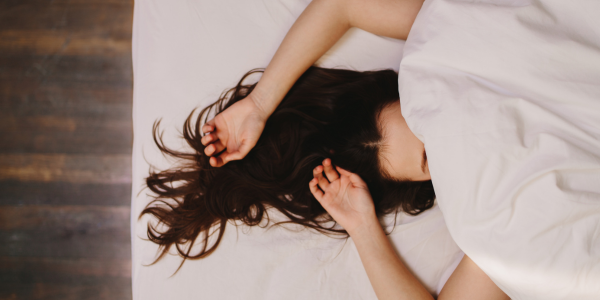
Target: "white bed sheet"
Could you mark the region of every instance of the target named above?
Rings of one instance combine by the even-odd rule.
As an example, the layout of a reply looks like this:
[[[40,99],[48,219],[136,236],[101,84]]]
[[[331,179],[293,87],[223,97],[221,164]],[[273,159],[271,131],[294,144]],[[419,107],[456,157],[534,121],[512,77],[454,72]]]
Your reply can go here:
[[[180,263],[179,256],[167,256],[154,266],[145,266],[153,261],[158,247],[145,240],[147,219],[137,220],[140,212],[152,198],[144,188],[144,178],[149,172],[149,162],[161,169],[171,165],[158,151],[152,140],[151,129],[154,121],[161,117],[167,145],[185,147],[177,132],[192,109],[212,103],[223,90],[234,85],[244,73],[253,68],[266,66],[288,29],[309,2],[305,0],[272,0],[256,1],[234,0],[199,0],[179,1],[139,0],[135,2],[133,40],[134,92],[134,126],[132,224],[133,299],[376,299],[352,241],[346,243],[309,231],[293,232],[277,227],[267,230],[256,227],[249,228],[228,226],[222,241],[215,253],[203,260],[189,260],[175,276],[170,277]],[[439,207],[435,207],[417,217],[401,214],[391,238],[402,258],[432,293],[437,294],[462,257],[462,253],[451,238],[446,228]],[[341,67],[363,70],[389,68],[398,69],[404,42],[380,37],[352,29],[319,63],[326,67]],[[275,219],[282,217],[274,214]]]
[[[600,1],[511,0],[483,1],[427,0],[417,18],[405,46],[399,79],[403,113],[412,131],[424,141],[437,198],[452,236],[463,251],[469,256],[513,299],[600,299]]]

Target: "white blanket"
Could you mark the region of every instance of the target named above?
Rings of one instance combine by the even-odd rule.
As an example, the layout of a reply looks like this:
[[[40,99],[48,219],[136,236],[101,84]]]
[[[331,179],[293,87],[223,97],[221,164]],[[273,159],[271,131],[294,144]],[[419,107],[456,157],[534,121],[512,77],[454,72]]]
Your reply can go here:
[[[158,151],[152,140],[151,131],[153,122],[161,117],[167,145],[184,147],[179,132],[186,117],[195,107],[202,107],[216,100],[222,91],[234,85],[244,73],[251,69],[266,66],[289,28],[310,1],[304,0],[193,0],[183,1],[139,0],[135,2],[133,41],[134,80],[134,125],[132,227],[133,299],[338,299],[377,299],[373,291],[351,239],[346,243],[310,231],[294,232],[275,227],[269,230],[228,225],[222,242],[215,252],[206,259],[187,261],[179,272],[171,277],[182,259],[176,256],[167,256],[154,266],[145,266],[154,260],[157,246],[145,240],[147,219],[137,220],[140,212],[152,199],[144,185],[144,177],[148,175],[150,163],[161,169],[172,165]],[[397,226],[390,237],[404,261],[432,293],[437,294],[462,257],[462,253],[452,240],[446,228],[439,207],[435,207],[416,218],[401,214]],[[320,62],[321,66],[351,68],[361,70],[392,68],[398,70],[404,42],[380,37],[353,29]]]
[[[412,131],[424,141],[438,201],[452,236],[463,251],[468,255],[513,299],[600,299],[600,1],[473,1],[427,0],[418,16],[407,41],[400,70],[401,101],[403,113]]]

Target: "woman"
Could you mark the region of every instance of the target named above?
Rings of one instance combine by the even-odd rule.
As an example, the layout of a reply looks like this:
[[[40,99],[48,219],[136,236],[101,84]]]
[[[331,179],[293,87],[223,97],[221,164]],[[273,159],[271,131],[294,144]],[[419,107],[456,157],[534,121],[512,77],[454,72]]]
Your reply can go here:
[[[395,1],[385,0],[367,1],[315,0],[307,8],[290,30],[260,81],[247,96],[234,103],[201,128],[207,134],[201,140],[206,155],[212,156],[209,161],[211,166],[219,167],[245,157],[258,142],[267,120],[300,76],[351,27],[358,27],[376,34],[405,40],[422,3],[418,0]],[[362,174],[356,175],[338,167],[334,168],[330,160],[326,159],[313,172],[314,179],[309,184],[312,194],[338,223],[343,226],[354,241],[378,298],[431,299],[431,296],[405,267],[395,253],[377,220],[377,210],[365,181],[374,180]],[[400,108],[398,104],[383,107],[377,121],[381,124],[382,145],[387,145],[387,150],[377,152],[380,170],[391,178],[416,181],[429,180],[429,175],[422,143],[410,132],[400,113]],[[466,255],[443,289],[439,298],[506,299],[505,295]],[[164,194],[169,195],[169,188],[165,186]]]
[[[142,212],[152,214],[169,228],[165,231],[158,232],[150,227],[149,238],[163,247],[163,254],[174,244],[184,258],[202,258],[213,252],[221,241],[220,236],[211,247],[201,250],[199,254],[189,255],[189,247],[184,252],[186,242],[194,240],[200,235],[204,237],[204,244],[208,246],[208,231],[215,223],[221,236],[228,220],[240,220],[250,226],[259,224],[269,206],[277,209],[290,219],[289,223],[295,223],[316,229],[324,233],[348,233],[344,230],[324,226],[332,219],[312,195],[305,184],[313,178],[313,169],[329,156],[338,165],[361,175],[373,192],[374,208],[378,217],[399,209],[415,215],[433,206],[435,195],[430,181],[396,180],[385,172],[378,154],[385,150],[380,122],[383,112],[398,106],[398,94],[397,73],[391,70],[363,72],[310,67],[294,85],[268,120],[255,147],[244,158],[215,169],[209,165],[210,157],[204,154],[205,148],[201,141],[203,137],[198,124],[203,124],[202,120],[213,108],[217,114],[247,97],[257,84],[243,85],[247,76],[260,71],[253,70],[246,74],[237,85],[210,106],[204,109],[193,123],[194,112],[189,116],[183,129],[183,136],[194,151],[188,154],[171,150],[163,144],[156,125],[154,131],[155,141],[163,153],[175,157],[183,165],[173,169],[151,174],[147,179],[147,185],[162,201],[172,199],[178,202],[166,207],[150,206]],[[413,166],[420,171],[421,166]]]

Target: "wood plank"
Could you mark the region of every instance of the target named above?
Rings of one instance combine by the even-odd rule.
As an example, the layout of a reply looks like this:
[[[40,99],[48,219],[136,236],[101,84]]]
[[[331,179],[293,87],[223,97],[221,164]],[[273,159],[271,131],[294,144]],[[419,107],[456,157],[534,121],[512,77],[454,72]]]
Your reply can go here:
[[[76,120],[73,118],[64,118],[49,116],[21,117],[17,117],[11,114],[0,112],[0,130],[6,132],[19,131],[17,130],[30,131],[37,130],[46,132],[57,131],[74,132],[79,127],[87,125],[87,122],[82,122],[82,120]]]
[[[4,131],[8,132],[15,131],[37,131],[47,133],[58,131],[67,132],[75,132],[80,131],[84,132],[109,131],[119,131],[130,130],[132,126],[132,122],[130,118],[123,120],[112,120],[108,122],[102,118],[93,118],[67,117],[43,116],[15,116],[11,114],[7,114],[0,112],[0,131]]]
[[[0,52],[2,56],[31,55],[39,56],[60,54],[61,55],[69,55],[113,56],[122,55],[127,56],[131,56],[131,41],[127,36],[118,39],[108,36],[91,36],[87,34],[78,36],[71,33],[67,34],[58,32],[53,30],[41,29],[43,30],[0,30]]]
[[[17,117],[25,116],[50,115],[57,117],[67,117],[76,116],[82,118],[101,118],[108,121],[120,119],[125,120],[131,119],[132,107],[132,89],[131,85],[91,82],[70,83],[67,87],[59,82],[53,83],[46,82],[40,83],[34,79],[21,80],[9,79],[0,82],[0,111],[9,113]]]
[[[130,154],[133,136],[131,119],[121,120],[107,120],[103,118],[80,118],[48,116],[17,116],[0,113],[0,153],[56,153],[75,154],[79,153],[98,154]]]
[[[15,205],[19,206],[28,205],[80,205],[113,206],[125,206],[129,207],[131,203],[131,184],[126,184],[73,183],[63,182],[23,182],[11,180],[0,181],[0,202],[4,205]]]
[[[78,154],[67,155],[63,154],[0,154],[0,180],[9,180],[51,182],[53,181],[77,183],[113,183],[120,184],[131,183],[131,155],[118,154],[112,155],[100,155]]]
[[[125,5],[130,4],[133,8],[133,0],[54,0],[50,2],[53,4],[80,4],[84,3],[93,4],[116,5]],[[7,8],[15,6],[24,3],[34,5],[47,5],[49,1],[43,0],[5,0],[1,2],[0,8]]]
[[[50,29],[74,33],[85,32],[90,35],[104,33],[114,36],[121,36],[126,37],[131,35],[132,15],[132,4],[130,0],[112,1],[103,2],[99,1],[46,1],[42,0],[26,1],[1,1],[0,18],[0,28],[5,30],[22,29],[34,30],[39,29]]]
[[[90,131],[66,132],[53,132],[25,131],[16,131],[10,132],[0,131],[0,153],[53,153],[76,154],[84,153],[91,154],[130,154],[132,146],[132,137],[131,126],[121,131],[115,130]]]
[[[129,230],[129,226],[121,226],[129,223],[129,217],[130,208],[121,206],[81,206],[77,205],[73,206],[48,206],[30,205],[28,206],[1,206],[0,217],[0,230],[36,230],[42,228],[46,230],[54,230],[46,227],[55,227],[65,229],[72,229],[82,227],[87,231],[118,230],[124,229]]]
[[[20,282],[14,283],[8,283],[0,282],[0,299],[5,300],[79,300],[83,299],[88,300],[99,300],[132,299],[131,282],[127,280],[108,278],[94,279],[90,279],[83,277],[70,279],[65,281],[65,283],[42,282],[24,283]]]
[[[72,259],[77,258],[115,259],[120,260],[131,258],[130,233],[130,208],[121,206],[112,207],[102,206],[0,206],[0,213],[0,245],[0,256],[27,257],[66,258]]]
[[[131,278],[131,259],[69,259],[37,257],[0,257],[0,282],[14,281],[19,275],[28,273],[35,269],[34,278],[40,280],[53,280],[56,276],[67,277],[90,276]]]
[[[61,83],[61,85],[70,86],[73,82],[77,83],[81,82],[108,83],[117,87],[131,86],[133,77],[131,69],[131,58],[127,56],[104,57],[102,56],[63,56],[58,54],[50,56],[24,56],[12,55],[0,56],[0,80],[7,79],[20,79],[21,77],[39,79],[38,83],[45,82],[52,84]]]

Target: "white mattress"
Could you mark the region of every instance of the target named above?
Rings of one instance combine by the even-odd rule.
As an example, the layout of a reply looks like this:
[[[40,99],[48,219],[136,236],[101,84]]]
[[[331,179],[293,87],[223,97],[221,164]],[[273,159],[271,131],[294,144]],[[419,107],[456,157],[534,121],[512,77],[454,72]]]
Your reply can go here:
[[[191,110],[212,103],[224,89],[232,87],[243,74],[252,68],[265,67],[289,28],[309,2],[304,0],[272,0],[256,1],[234,0],[201,0],[179,1],[140,0],[135,3],[133,41],[134,95],[134,120],[132,229],[133,295],[137,299],[376,299],[351,238],[346,242],[308,231],[293,232],[277,227],[266,229],[228,226],[222,241],[215,253],[203,260],[187,261],[177,275],[171,276],[181,262],[179,256],[167,256],[154,266],[145,266],[153,261],[158,247],[145,240],[147,218],[137,221],[138,214],[152,198],[144,187],[144,177],[148,175],[149,163],[161,169],[172,165],[158,151],[152,140],[151,132],[153,121],[163,118],[162,127],[165,131],[165,141],[172,146],[185,147],[178,133]],[[450,237],[439,208],[435,207],[417,217],[398,215],[398,225],[390,236],[403,260],[432,293],[437,294],[461,258],[462,253]],[[362,70],[389,68],[398,69],[404,42],[380,37],[353,29],[319,63],[326,67],[341,67]]]
[[[401,102],[403,113],[412,131],[424,141],[438,202],[453,237],[462,250],[477,263],[512,299],[600,299],[600,1],[572,0],[568,1],[540,0],[477,1],[427,0],[412,29],[406,44],[400,70]]]

